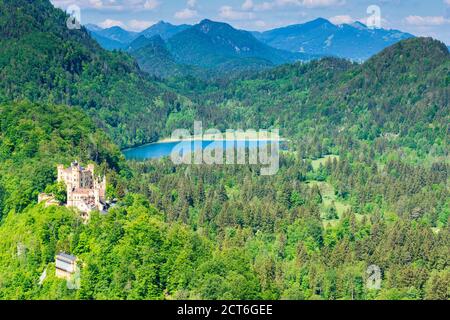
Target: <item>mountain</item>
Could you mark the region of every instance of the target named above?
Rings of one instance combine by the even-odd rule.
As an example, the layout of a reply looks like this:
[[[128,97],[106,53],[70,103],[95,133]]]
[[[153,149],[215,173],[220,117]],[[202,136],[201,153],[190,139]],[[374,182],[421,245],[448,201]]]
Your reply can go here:
[[[293,52],[300,52],[311,54],[334,56],[355,60],[366,60],[383,49],[399,41],[413,37],[413,35],[396,30],[372,29],[359,22],[351,24],[334,25],[330,21],[321,18],[302,24],[293,25],[264,32],[254,32],[253,34],[256,38],[265,43],[276,48]]]
[[[154,43],[162,41],[162,45],[165,46],[164,40],[162,40],[162,38],[158,36],[148,37],[141,35],[138,37],[127,46],[126,49],[128,52],[132,52],[144,47],[148,45],[154,44]]]
[[[88,30],[94,32],[98,32],[103,30],[104,29],[98,26],[99,25],[91,24],[86,24],[85,27]]]
[[[150,38],[157,35],[161,37],[162,39],[167,40],[178,33],[183,31],[191,27],[192,26],[184,24],[182,25],[173,25],[169,23],[162,21],[158,22],[158,23],[139,33],[139,35],[146,36],[144,37]]]
[[[209,80],[231,75],[237,76],[243,72],[259,70],[263,68],[268,68],[272,66],[270,62],[262,61],[258,59],[246,58],[231,58],[225,62],[212,67],[208,67],[192,65],[187,65],[177,60],[169,50],[166,43],[159,35],[149,38],[140,36],[130,44],[127,48],[128,53],[136,59],[141,69],[150,75],[155,77],[164,79],[186,77],[195,77],[202,80]]]
[[[126,47],[128,52],[137,59],[141,69],[154,76],[166,78],[171,76],[194,75],[203,78],[221,76],[269,68],[275,65],[302,60],[311,59],[312,56],[292,53],[272,48],[255,39],[249,32],[237,30],[225,23],[214,22],[210,20],[204,20],[193,27],[179,26],[186,29],[177,33],[166,41],[158,34],[152,37],[147,36],[165,28],[173,30],[174,26],[162,22],[156,25],[146,32],[142,32],[135,40]]]
[[[113,39],[114,38],[119,38],[112,32],[108,33],[102,28],[94,24],[88,24],[84,26],[89,32],[92,38],[96,40],[101,47],[107,50],[121,50],[125,48],[126,44],[120,41]],[[123,35],[123,32],[119,32],[122,33]]]
[[[333,56],[345,58],[357,61],[364,61],[385,48],[399,41],[413,37],[413,35],[396,30],[372,29],[359,22],[348,24],[336,25],[325,19],[320,18],[303,24],[293,25],[264,32],[249,32],[235,29],[230,25],[205,19],[195,26],[183,25],[175,25],[162,21],[139,33],[130,32],[118,27],[103,29],[95,25],[86,26],[95,40],[104,48],[108,50],[125,50],[136,39],[141,36],[148,38],[158,35],[164,40],[168,42],[168,49],[174,57],[178,63],[209,68],[224,69],[226,65],[234,65],[239,71],[243,68],[258,69],[299,60],[306,61],[322,56]]]
[[[35,102],[49,102],[83,108],[88,117],[92,117],[97,126],[105,130],[119,146],[124,147],[157,140],[160,135],[167,135],[165,122],[173,111],[179,112],[188,104],[186,99],[169,90],[165,85],[154,81],[141,71],[133,58],[122,52],[110,52],[103,49],[90,37],[87,29],[69,30],[66,26],[67,15],[61,10],[54,8],[48,0],[24,1],[1,0],[0,5],[0,70],[2,80],[0,84],[0,103],[26,99]]]
[[[296,54],[281,50],[275,49],[260,42],[249,32],[235,29],[228,24],[213,21],[205,19],[198,24],[177,34],[168,40],[168,46],[177,61],[184,64],[212,68],[216,68],[222,64],[226,64],[240,59],[245,64],[244,60],[248,59],[262,66],[281,64],[298,60],[307,60],[312,57],[304,54]]]
[[[173,25],[163,21],[161,21],[139,33],[125,30],[123,28],[116,26],[105,29],[93,24],[86,24],[86,29],[90,31],[91,36],[100,44],[100,46],[107,50],[124,50],[135,40],[140,37],[152,38],[152,37],[157,35],[166,40],[176,34],[189,28],[189,25]]]
[[[249,127],[270,127],[275,125],[281,127],[283,135],[295,137],[299,141],[313,141],[310,129],[312,125],[315,131],[324,133],[314,140],[325,141],[329,137],[354,138],[371,141],[388,137],[395,137],[395,145],[407,148],[419,149],[424,155],[437,147],[440,151],[447,149],[449,114],[449,85],[450,55],[445,44],[430,38],[410,38],[387,48],[362,64],[351,63],[346,60],[337,58],[328,58],[305,64],[286,65],[265,71],[257,75],[234,81],[228,84],[227,88],[199,97],[199,101],[212,101],[205,108],[214,108],[221,112],[212,113],[202,121],[209,123],[222,123],[224,127],[232,127],[235,119],[226,115],[246,115],[239,119]],[[312,152],[316,154],[325,152],[321,150]],[[300,147],[306,150],[313,145]]]
[[[115,50],[123,50],[126,46],[126,44],[100,35],[100,34],[91,31],[90,34],[92,38],[96,40],[101,47],[105,49],[110,51]]]
[[[90,30],[95,33],[95,34],[108,39],[116,41],[120,43],[127,44],[134,40],[137,36],[138,38],[138,33],[130,31],[128,31],[118,26],[114,26],[109,28],[95,31]]]
[[[182,66],[177,63],[172,55],[168,50],[165,41],[158,35],[149,38],[142,36],[139,37],[129,45],[128,49],[130,53],[137,61],[141,69],[153,76],[164,78],[188,75],[191,68]]]

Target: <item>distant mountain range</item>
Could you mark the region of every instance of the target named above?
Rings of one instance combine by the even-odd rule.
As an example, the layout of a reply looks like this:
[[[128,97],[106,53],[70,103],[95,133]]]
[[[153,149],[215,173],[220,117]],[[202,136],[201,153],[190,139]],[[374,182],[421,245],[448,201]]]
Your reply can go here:
[[[186,24],[176,26],[166,22],[162,21],[161,21],[156,24],[148,28],[139,34],[149,38],[150,38],[154,36],[160,36],[162,39],[167,40],[178,33],[183,31],[191,27],[190,25],[186,25]]]
[[[359,22],[351,24],[336,25],[325,19],[320,18],[303,24],[293,25],[264,32],[250,32],[236,29],[226,23],[216,22],[206,19],[195,25],[175,25],[162,21],[139,33],[127,31],[119,27],[103,29],[95,25],[85,25],[93,37],[104,48],[110,50],[126,50],[137,58],[142,69],[154,75],[161,76],[170,76],[174,69],[164,70],[157,70],[158,66],[153,66],[152,62],[164,60],[163,66],[178,65],[176,74],[187,69],[179,65],[189,66],[222,72],[233,72],[237,70],[257,70],[266,68],[276,65],[298,61],[306,61],[325,56],[335,56],[357,61],[364,61],[389,46],[397,42],[415,36],[396,30],[372,29]],[[151,46],[145,51],[145,45]]]
[[[163,39],[167,40],[176,34],[191,27],[190,25],[181,25],[177,26],[163,21],[161,21],[156,24],[138,33],[136,32],[128,31],[120,27],[116,26],[104,29],[94,24],[89,24],[85,26],[88,30],[93,38],[97,40],[102,47],[108,50],[122,50],[127,49],[130,43],[141,36],[148,38],[158,35]]]
[[[293,25],[264,32],[254,32],[253,34],[256,38],[265,43],[276,48],[293,52],[300,52],[308,54],[331,56],[335,56],[355,60],[363,61],[378,53],[385,48],[400,41],[413,37],[413,35],[396,30],[377,29],[369,28],[365,25],[359,22],[348,24],[336,25],[325,19],[321,18],[302,24]]]
[[[249,32],[235,29],[228,24],[203,19],[199,24],[192,26],[185,25],[175,26],[165,22],[161,22],[139,33],[129,32],[119,27],[103,29],[91,24],[86,27],[103,48],[110,50],[117,49],[127,51],[137,59],[142,69],[155,76],[170,76],[185,72],[191,73],[193,68],[186,68],[186,65],[198,70],[203,70],[199,74],[213,70],[217,73],[226,73],[250,70],[258,70],[281,64],[298,61],[307,61],[317,57],[312,55],[291,52],[274,48],[258,40]]]
[[[228,63],[237,59],[241,59],[255,61],[259,60],[262,65],[276,65],[301,60],[310,60],[312,56],[299,53],[293,53],[271,47],[259,41],[249,32],[235,29],[228,24],[224,23],[216,22],[207,19],[175,35],[168,40],[168,46],[171,52],[179,62],[190,65],[196,65],[204,67],[215,67],[224,63]]]
[[[121,50],[125,48],[131,42],[136,38],[137,38],[139,34],[135,32],[125,30],[118,26],[112,26],[114,27],[104,29],[96,25],[90,24],[85,26],[90,33],[93,38],[105,49],[110,50]]]

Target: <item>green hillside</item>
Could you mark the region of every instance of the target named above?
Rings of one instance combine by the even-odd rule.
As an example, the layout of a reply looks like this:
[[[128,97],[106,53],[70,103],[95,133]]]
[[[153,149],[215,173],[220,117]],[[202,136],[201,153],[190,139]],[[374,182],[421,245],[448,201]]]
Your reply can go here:
[[[23,0],[16,1],[2,0],[0,4],[0,67],[2,80],[0,84],[0,101],[4,102],[19,99],[27,98],[33,101],[46,101],[81,107],[92,117],[98,125],[106,130],[121,147],[136,145],[157,140],[159,135],[166,136],[165,123],[169,114],[188,106],[190,102],[168,89],[162,84],[152,81],[139,70],[136,62],[129,56],[123,53],[106,51],[100,48],[95,41],[90,38],[86,30],[69,30],[66,26],[66,16],[62,11],[54,9],[49,1],[41,0],[31,2]]]
[[[131,43],[128,49],[130,53],[137,61],[141,69],[151,75],[159,78],[178,77],[178,78],[186,76],[190,74],[200,74],[199,70],[196,72],[194,67],[184,66],[177,63],[172,55],[168,50],[165,41],[159,36],[155,36],[151,38],[146,38],[142,36]]]
[[[239,80],[230,81],[225,87],[219,87],[204,94],[192,91],[192,100],[206,101],[204,121],[222,124],[222,129],[232,127],[237,123],[243,127],[254,128],[280,127],[284,136],[296,137],[299,144],[305,145],[305,139],[317,139],[323,142],[328,141],[325,149],[311,154],[317,157],[324,153],[329,152],[338,139],[349,138],[370,141],[387,140],[405,147],[410,147],[425,156],[432,148],[436,155],[448,156],[448,125],[450,118],[448,111],[449,101],[450,55],[446,47],[440,42],[426,38],[417,38],[401,42],[385,50],[362,65],[352,64],[344,60],[329,58],[305,64],[287,65]],[[305,147],[310,149],[315,146],[307,142]]]
[[[20,212],[32,203],[36,203],[38,193],[44,191],[46,187],[54,182],[56,177],[55,166],[59,163],[67,164],[76,159],[82,159],[86,162],[90,161],[102,164],[106,167],[119,170],[124,160],[117,146],[112,143],[102,130],[98,129],[85,113],[78,109],[65,106],[57,106],[45,103],[20,102],[0,105],[0,215],[11,211]]]

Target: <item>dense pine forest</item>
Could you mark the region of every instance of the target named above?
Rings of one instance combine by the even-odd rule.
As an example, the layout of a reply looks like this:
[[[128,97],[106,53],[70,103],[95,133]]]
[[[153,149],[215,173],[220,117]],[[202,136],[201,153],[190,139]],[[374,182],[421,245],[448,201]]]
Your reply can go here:
[[[211,80],[183,76],[160,79],[149,75],[125,52],[102,50],[85,29],[69,31],[65,26],[66,15],[45,0],[0,0],[0,299],[328,299],[333,300],[396,299],[450,299],[450,103],[450,54],[446,45],[430,38],[413,38],[399,42],[361,64],[335,58],[283,65],[258,72],[241,73]],[[220,128],[279,128],[289,147],[281,153],[279,172],[273,176],[261,176],[257,165],[175,166],[170,160],[126,161],[120,149],[155,141],[170,134],[176,128],[191,128],[195,120],[202,120],[205,126]],[[57,193],[56,164],[68,164],[75,159],[97,165],[96,171],[107,174],[107,198],[119,200],[107,214],[94,212],[86,224],[75,209],[37,204],[38,193],[50,190]],[[68,252],[82,260],[80,290],[69,290],[64,280],[55,278],[55,253]],[[381,289],[368,288],[367,268],[373,264],[381,268]],[[45,269],[48,278],[39,282]]]

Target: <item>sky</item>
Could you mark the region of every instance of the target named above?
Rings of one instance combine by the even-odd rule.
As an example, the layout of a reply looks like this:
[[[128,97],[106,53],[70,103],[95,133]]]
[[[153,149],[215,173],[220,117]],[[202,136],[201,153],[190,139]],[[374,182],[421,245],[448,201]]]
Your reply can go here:
[[[93,23],[103,27],[120,26],[128,30],[140,31],[162,20],[176,24],[194,24],[206,18],[217,21],[227,22],[237,28],[255,31],[262,31],[292,24],[304,23],[319,17],[325,18],[337,24],[359,21],[367,24],[367,19],[373,13],[367,13],[369,7],[374,5],[380,7],[381,27],[387,29],[396,29],[411,33],[417,36],[429,36],[441,40],[450,46],[450,0],[297,0],[50,0],[54,5],[65,10],[71,5],[77,5],[81,10],[81,24]]]

